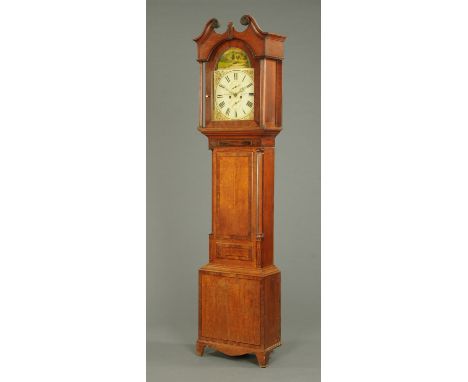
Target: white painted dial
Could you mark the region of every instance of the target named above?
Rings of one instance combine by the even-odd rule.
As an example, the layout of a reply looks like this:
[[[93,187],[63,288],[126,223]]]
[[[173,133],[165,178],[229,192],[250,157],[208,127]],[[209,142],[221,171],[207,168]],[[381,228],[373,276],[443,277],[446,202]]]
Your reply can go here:
[[[234,69],[230,70],[215,70],[214,97],[215,119],[220,120],[250,120],[254,119],[254,73],[253,69]]]

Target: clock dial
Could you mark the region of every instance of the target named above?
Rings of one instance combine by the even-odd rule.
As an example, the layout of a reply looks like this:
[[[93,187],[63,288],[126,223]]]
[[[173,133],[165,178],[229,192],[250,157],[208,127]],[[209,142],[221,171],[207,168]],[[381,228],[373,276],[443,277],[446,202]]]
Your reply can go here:
[[[218,70],[214,72],[214,114],[215,120],[254,120],[254,69],[231,69],[229,70]]]

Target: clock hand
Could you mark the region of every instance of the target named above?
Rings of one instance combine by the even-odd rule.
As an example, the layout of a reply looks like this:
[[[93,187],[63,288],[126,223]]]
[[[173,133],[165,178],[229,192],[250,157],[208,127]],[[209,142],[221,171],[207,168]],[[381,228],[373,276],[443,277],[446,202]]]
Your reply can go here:
[[[243,87],[237,91],[239,92],[237,93],[240,93],[247,89],[249,86],[245,86]],[[250,86],[252,86],[251,84]]]
[[[219,86],[224,89],[228,91],[229,92],[234,95],[234,93],[232,91],[221,84]]]

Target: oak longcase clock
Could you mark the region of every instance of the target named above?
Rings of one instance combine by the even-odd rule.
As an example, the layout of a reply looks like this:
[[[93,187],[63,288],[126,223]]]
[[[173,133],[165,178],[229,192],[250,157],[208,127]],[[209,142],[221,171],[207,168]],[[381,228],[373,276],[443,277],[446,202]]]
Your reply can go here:
[[[241,32],[235,30],[231,21],[223,35],[214,30],[219,27],[217,19],[209,20],[200,36],[194,39],[197,45],[197,60],[200,66],[199,101],[199,131],[208,137],[209,147],[212,152],[212,231],[209,235],[209,262],[199,269],[199,329],[196,353],[202,356],[206,346],[229,355],[255,354],[261,367],[265,367],[271,350],[281,345],[280,272],[273,262],[274,172],[275,138],[281,130],[282,118],[282,68],[284,36],[262,31],[252,17],[247,15],[241,18],[241,23],[247,27]]]

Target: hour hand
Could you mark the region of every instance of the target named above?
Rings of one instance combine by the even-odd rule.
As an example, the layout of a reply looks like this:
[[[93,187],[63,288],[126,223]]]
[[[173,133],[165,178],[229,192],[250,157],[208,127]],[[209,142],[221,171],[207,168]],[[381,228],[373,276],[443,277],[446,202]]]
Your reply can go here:
[[[244,86],[238,90],[238,93],[242,93],[243,92],[250,86],[252,85],[250,84],[251,85]]]

